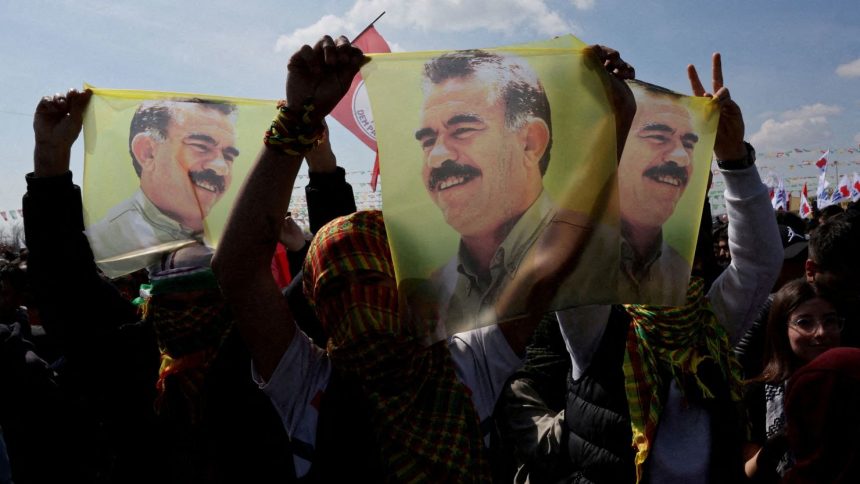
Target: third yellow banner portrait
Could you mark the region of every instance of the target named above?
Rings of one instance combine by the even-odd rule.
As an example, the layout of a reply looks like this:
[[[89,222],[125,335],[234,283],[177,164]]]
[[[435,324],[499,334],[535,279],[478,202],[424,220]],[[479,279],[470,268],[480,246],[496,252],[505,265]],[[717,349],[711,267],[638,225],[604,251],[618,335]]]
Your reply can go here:
[[[569,36],[533,44],[461,51],[378,54],[361,70],[371,100],[383,180],[383,208],[400,290],[416,316],[438,320],[440,336],[517,318],[539,303],[551,311],[584,304],[626,303],[681,304],[690,272],[709,169],[718,113],[707,100],[688,97],[645,83],[628,83],[627,95],[637,107],[629,131],[619,129],[623,115],[613,103],[615,87],[595,54],[577,39]]]

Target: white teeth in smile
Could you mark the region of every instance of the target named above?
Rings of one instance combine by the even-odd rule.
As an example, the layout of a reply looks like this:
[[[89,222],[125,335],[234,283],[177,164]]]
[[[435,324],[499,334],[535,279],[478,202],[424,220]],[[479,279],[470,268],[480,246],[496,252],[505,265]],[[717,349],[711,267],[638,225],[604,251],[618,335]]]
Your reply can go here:
[[[681,182],[678,178],[671,176],[665,175],[663,176],[657,177],[657,181],[674,186],[679,187],[681,186]]]
[[[462,184],[466,181],[466,176],[456,176],[454,177],[450,177],[445,179],[438,184],[438,190],[444,190],[448,188]]]
[[[205,190],[215,193],[219,192],[218,191],[217,187],[211,184],[204,181],[195,181],[195,185]]]

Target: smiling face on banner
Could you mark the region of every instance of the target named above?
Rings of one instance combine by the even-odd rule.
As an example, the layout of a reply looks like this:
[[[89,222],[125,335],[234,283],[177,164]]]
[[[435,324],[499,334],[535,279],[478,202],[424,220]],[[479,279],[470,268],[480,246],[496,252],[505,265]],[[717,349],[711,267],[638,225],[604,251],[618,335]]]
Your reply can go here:
[[[549,158],[548,152],[551,135],[548,99],[534,71],[522,59],[479,50],[440,55],[425,64],[424,100],[421,111],[420,125],[414,135],[423,152],[422,180],[429,196],[440,209],[447,223],[464,237],[495,235],[503,238],[506,225],[526,211],[542,190],[541,178]]]
[[[166,128],[153,125],[135,134],[136,118],[132,123],[132,135],[130,139],[130,148],[135,166],[139,171],[141,189],[158,209],[181,224],[196,230],[202,230],[204,219],[231,184],[233,162],[239,154],[231,108],[224,104],[211,104],[188,102],[162,102],[166,116]],[[138,112],[159,108],[141,106]]]
[[[625,223],[638,227],[661,227],[673,213],[693,175],[693,152],[699,137],[693,128],[691,115],[686,108],[667,97],[652,95],[646,91],[637,96],[637,109],[619,165],[619,184],[621,216]]]
[[[425,187],[433,202],[441,209],[447,223],[464,236],[495,231],[513,217],[523,213],[539,193],[540,185],[525,181],[540,177],[537,164],[531,162],[524,148],[527,127],[509,131],[505,124],[505,107],[492,87],[470,78],[450,79],[432,87],[424,103],[421,127],[416,133],[416,138],[422,147],[424,160],[422,172]]]

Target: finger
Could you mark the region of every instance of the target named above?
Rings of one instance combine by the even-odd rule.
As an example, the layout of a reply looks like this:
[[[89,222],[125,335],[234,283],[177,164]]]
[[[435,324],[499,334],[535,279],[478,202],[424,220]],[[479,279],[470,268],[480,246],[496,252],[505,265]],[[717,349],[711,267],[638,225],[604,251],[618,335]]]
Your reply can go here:
[[[730,94],[728,88],[722,87],[716,91],[713,97],[717,101],[721,103],[726,102],[730,100]]]
[[[723,87],[723,77],[721,63],[721,55],[718,53],[714,53],[712,57],[712,66],[713,88],[713,92],[716,93],[719,89]]]
[[[298,51],[293,54],[288,63],[288,70],[303,69],[313,60],[313,49],[308,45],[303,45]]]
[[[55,109],[53,96],[44,96],[39,102],[36,109],[36,113],[52,113]]]
[[[345,36],[339,36],[335,42],[335,46],[337,54],[337,59],[338,63],[344,64],[348,64],[352,62],[351,56],[353,47]]]
[[[705,90],[700,80],[696,70],[694,66],[690,64],[687,69],[688,75],[693,93],[696,96],[705,96]]]
[[[620,59],[620,55],[619,52],[613,49],[599,44],[596,44],[589,47],[595,55],[601,60],[605,61],[606,60],[614,61]]]
[[[338,59],[336,47],[334,41],[330,36],[326,35],[321,41],[321,46],[323,57],[323,61],[325,65],[335,65]]]
[[[58,113],[64,114],[68,112],[68,105],[67,98],[63,95],[59,94],[55,94],[53,98],[52,103],[54,110]]]
[[[82,121],[83,113],[92,95],[92,91],[87,91],[83,93],[79,92],[76,90],[70,90],[68,96],[70,117],[74,123],[79,123]]]
[[[635,69],[629,64],[620,59],[618,60],[616,71],[617,71],[616,75],[621,79],[631,79],[635,78]]]

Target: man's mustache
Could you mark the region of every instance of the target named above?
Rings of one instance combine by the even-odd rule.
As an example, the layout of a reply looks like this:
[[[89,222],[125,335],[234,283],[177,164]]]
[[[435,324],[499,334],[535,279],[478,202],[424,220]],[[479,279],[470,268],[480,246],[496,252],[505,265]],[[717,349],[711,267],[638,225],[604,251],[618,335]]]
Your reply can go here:
[[[189,171],[189,177],[194,184],[212,192],[220,194],[226,190],[226,182],[224,177],[217,174],[213,169],[206,169],[198,171]]]
[[[430,172],[428,183],[428,189],[435,192],[440,183],[450,178],[462,177],[468,179],[476,177],[481,175],[481,171],[477,168],[460,164],[450,159],[442,162],[440,166],[432,169]]]
[[[643,175],[656,180],[665,177],[675,178],[680,181],[681,187],[685,187],[688,182],[688,171],[673,161],[669,161],[660,165],[649,168],[643,173]]]

